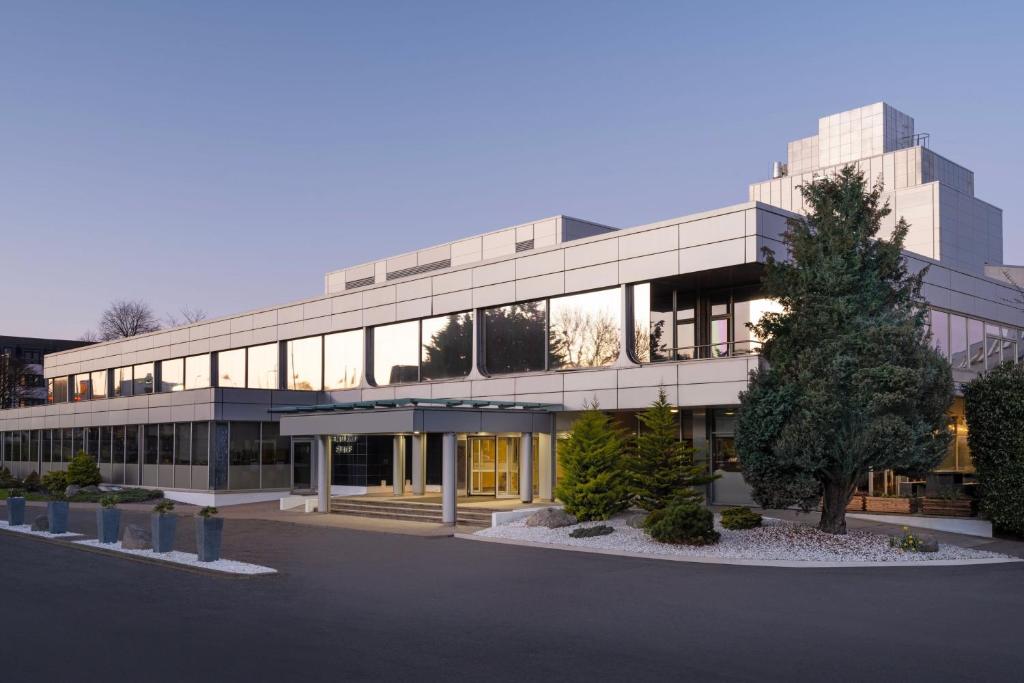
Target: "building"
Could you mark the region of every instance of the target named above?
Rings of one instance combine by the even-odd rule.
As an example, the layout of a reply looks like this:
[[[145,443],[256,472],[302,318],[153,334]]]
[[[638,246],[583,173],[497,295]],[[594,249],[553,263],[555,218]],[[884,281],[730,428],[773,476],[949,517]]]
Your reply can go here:
[[[79,341],[6,336],[0,336],[0,409],[5,409],[47,404],[46,382],[43,370],[43,361],[46,354],[84,346],[87,342]]]
[[[1004,359],[1017,362],[1024,353],[1024,316],[1009,276],[1001,276],[1001,211],[973,197],[973,173],[933,153],[907,116],[882,103],[820,119],[817,136],[790,143],[788,164],[776,164],[775,178],[751,185],[748,202],[623,230],[560,215],[326,274],[323,296],[46,356],[49,405],[0,412],[3,460],[17,472],[62,468],[78,449],[96,455],[106,480],[160,487],[181,500],[228,502],[280,497],[292,489],[318,488],[324,505],[328,489],[337,494],[442,491],[446,521],[453,520],[457,495],[551,499],[558,474],[556,443],[581,409],[595,402],[635,429],[635,413],[650,404],[662,387],[678,409],[680,438],[693,443],[720,478],[712,487],[715,503],[749,502],[733,443],[736,404],[758,357],[759,343],[744,327],[774,305],[759,294],[764,246],[779,250],[787,219],[801,210],[796,184],[850,162],[883,179],[896,210],[914,224],[906,257],[914,270],[929,266],[925,286],[936,344],[949,356],[957,381],[967,380]],[[940,470],[959,482],[971,472],[960,403],[949,416],[957,438]],[[875,491],[913,484],[879,471],[865,484]]]

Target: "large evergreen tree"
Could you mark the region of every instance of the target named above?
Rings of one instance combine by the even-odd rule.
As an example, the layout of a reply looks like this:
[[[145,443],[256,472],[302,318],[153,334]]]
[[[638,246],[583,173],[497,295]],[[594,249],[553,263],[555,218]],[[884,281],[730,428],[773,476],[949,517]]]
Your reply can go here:
[[[694,463],[695,449],[680,440],[678,419],[667,399],[665,391],[661,389],[657,400],[637,416],[641,425],[636,444],[636,456],[631,463],[631,470],[634,499],[639,506],[649,511],[666,507],[671,501],[687,499],[701,502],[704,496],[703,487],[714,479],[705,465]]]
[[[567,512],[574,515],[581,521],[606,519],[629,506],[629,488],[624,459],[625,436],[609,417],[594,406],[586,410],[574,423],[568,437],[559,443],[559,458],[562,465],[562,470],[555,493]]]
[[[767,508],[797,505],[806,510],[822,501],[820,529],[832,533],[846,533],[845,508],[857,484],[872,469],[921,474],[939,464],[950,441],[945,418],[953,393],[950,364],[929,346],[925,303],[920,295],[923,273],[910,274],[901,253],[909,225],[900,218],[890,239],[878,238],[882,219],[891,212],[880,200],[881,186],[867,187],[863,174],[848,166],[833,177],[820,178],[800,188],[809,210],[806,218],[790,219],[784,238],[790,258],[778,261],[770,250],[765,250],[764,294],[781,302],[784,311],[766,314],[753,329],[764,342],[762,368],[752,374],[748,390],[743,392],[735,440],[745,479],[752,487],[755,500]]]

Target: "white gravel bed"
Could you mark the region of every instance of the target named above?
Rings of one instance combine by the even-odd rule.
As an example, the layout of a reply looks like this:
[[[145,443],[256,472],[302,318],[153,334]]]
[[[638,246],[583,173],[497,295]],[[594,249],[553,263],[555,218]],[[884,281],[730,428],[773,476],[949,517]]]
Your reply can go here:
[[[166,553],[156,553],[150,549],[123,549],[120,541],[110,544],[103,544],[97,539],[75,541],[74,544],[114,551],[148,559],[233,574],[254,575],[261,575],[278,573],[275,569],[263,566],[236,561],[222,559],[211,562],[198,561],[198,555],[179,551],[173,551]]]
[[[716,514],[715,527],[722,536],[718,544],[707,546],[691,546],[666,544],[655,541],[643,530],[629,527],[623,515],[606,522],[589,522],[561,528],[527,527],[524,519],[476,532],[476,536],[495,539],[596,549],[632,554],[715,560],[856,563],[871,562],[904,563],[912,562],[1011,559],[1004,555],[941,543],[938,552],[928,553],[905,551],[890,547],[888,536],[864,530],[852,530],[845,536],[826,534],[811,526],[767,518],[761,527],[748,530],[728,530],[720,527],[720,517]],[[587,538],[572,538],[569,534],[574,528],[607,524],[616,530],[611,534]]]
[[[23,534],[52,539],[59,539],[80,538],[82,534],[67,532],[59,534],[54,534],[47,531],[33,531],[30,524],[15,526],[10,526],[6,520],[0,520],[0,529]]]

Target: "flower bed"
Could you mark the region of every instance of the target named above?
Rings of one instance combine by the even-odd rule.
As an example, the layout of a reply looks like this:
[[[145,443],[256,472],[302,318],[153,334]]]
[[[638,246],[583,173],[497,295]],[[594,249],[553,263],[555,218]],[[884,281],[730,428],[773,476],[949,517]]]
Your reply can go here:
[[[766,518],[762,527],[746,530],[730,530],[722,528],[717,514],[715,527],[722,536],[718,544],[699,547],[658,543],[642,530],[629,527],[624,515],[602,523],[587,523],[554,529],[526,526],[523,520],[479,531],[476,536],[559,546],[582,547],[642,555],[658,555],[682,558],[765,561],[829,562],[924,562],[936,560],[977,560],[1006,558],[1000,554],[963,548],[943,543],[936,553],[911,552],[891,547],[888,536],[863,530],[854,530],[844,536],[826,534],[808,525]],[[615,531],[609,535],[587,538],[573,538],[569,535],[575,528],[608,523]]]

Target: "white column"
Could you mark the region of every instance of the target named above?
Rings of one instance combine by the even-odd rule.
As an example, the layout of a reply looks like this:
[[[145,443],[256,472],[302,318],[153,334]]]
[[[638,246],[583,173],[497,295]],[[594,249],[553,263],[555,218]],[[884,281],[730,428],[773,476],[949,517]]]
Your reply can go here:
[[[486,377],[479,371],[482,364],[481,353],[481,344],[483,325],[481,317],[481,309],[473,309],[472,316],[473,329],[471,351],[471,369],[467,379],[483,379]]]
[[[533,434],[528,432],[522,434],[521,441],[519,469],[520,473],[520,486],[521,502],[530,503],[533,501],[533,469],[532,465],[533,461]]]
[[[554,474],[555,470],[554,457],[555,440],[553,434],[541,433],[538,436],[539,446],[538,460],[539,474],[539,496],[542,501],[554,501]]]
[[[456,456],[457,452],[456,434],[452,432],[446,432],[443,436],[442,463],[442,517],[443,523],[452,525],[456,524],[457,492]]]
[[[331,459],[330,445],[328,436],[320,436],[315,439],[315,445],[317,453],[318,511],[322,513],[330,513]]]
[[[400,496],[404,494],[405,488],[404,456],[403,441],[404,437],[401,435],[395,435],[393,439],[393,495]]]
[[[634,343],[630,338],[633,325],[633,308],[632,303],[629,299],[630,291],[628,284],[621,284],[620,289],[620,323],[618,332],[619,346],[619,355],[612,367],[623,368],[635,368],[641,366],[630,359],[627,349]]]
[[[424,495],[425,491],[425,446],[426,434],[415,434],[411,437],[412,441],[412,470],[411,474],[412,488],[413,495]]]

